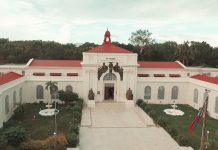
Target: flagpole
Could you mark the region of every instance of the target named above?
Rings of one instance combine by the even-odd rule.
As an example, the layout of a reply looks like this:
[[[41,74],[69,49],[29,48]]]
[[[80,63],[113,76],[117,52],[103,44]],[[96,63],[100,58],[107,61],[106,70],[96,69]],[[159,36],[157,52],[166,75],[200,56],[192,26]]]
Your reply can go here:
[[[206,108],[203,108],[204,110],[203,118],[202,131],[201,141],[200,146],[200,150],[205,150],[206,148],[206,141],[207,143],[206,134],[206,129],[205,131],[206,123],[206,117],[207,113],[208,101],[208,96],[209,90],[206,89],[205,91],[206,93],[206,97],[204,103],[205,103],[204,107]]]

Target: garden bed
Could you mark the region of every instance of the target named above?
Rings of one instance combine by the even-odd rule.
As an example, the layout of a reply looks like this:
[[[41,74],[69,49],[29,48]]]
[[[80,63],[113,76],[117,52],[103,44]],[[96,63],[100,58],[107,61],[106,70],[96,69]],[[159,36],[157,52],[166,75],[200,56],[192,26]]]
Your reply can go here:
[[[182,110],[185,114],[182,116],[171,116],[164,113],[163,110],[171,107],[170,105],[156,104],[146,104],[144,101],[142,105],[142,103],[137,103],[137,105],[143,109],[154,121],[157,125],[158,124],[164,128],[180,145],[185,146],[190,146],[197,150],[198,149],[199,149],[201,134],[201,130],[202,120],[195,128],[192,134],[189,134],[188,129],[189,124],[190,124],[198,112],[198,110],[196,110],[190,106],[188,105],[178,105],[178,109]],[[207,150],[213,150],[218,149],[218,120],[212,118],[208,116],[207,119],[207,129],[210,133],[209,134],[209,140],[210,148]]]

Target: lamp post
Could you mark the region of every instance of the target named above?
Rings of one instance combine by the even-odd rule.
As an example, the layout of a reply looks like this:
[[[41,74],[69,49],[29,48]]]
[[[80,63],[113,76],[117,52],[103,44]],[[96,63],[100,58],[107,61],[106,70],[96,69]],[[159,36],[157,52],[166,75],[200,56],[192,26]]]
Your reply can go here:
[[[58,95],[57,91],[55,94],[54,92],[55,100],[55,108],[54,112],[55,118],[55,129],[53,134],[56,135],[57,133],[57,123],[56,116],[57,112],[56,105],[56,99]]]
[[[203,107],[204,111],[203,117],[202,132],[200,147],[200,150],[206,150],[207,148],[207,139],[208,141],[207,137],[208,136],[207,134],[209,133],[206,133],[206,117],[207,113],[208,101],[209,95],[207,94],[211,91],[206,89],[205,90],[205,94],[206,94],[204,102],[204,109]]]

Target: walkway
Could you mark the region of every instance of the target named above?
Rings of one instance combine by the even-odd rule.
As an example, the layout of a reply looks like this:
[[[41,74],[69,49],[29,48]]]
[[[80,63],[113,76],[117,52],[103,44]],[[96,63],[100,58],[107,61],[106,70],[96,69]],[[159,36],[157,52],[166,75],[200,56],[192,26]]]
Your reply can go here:
[[[150,117],[144,113],[141,109],[137,107],[133,108],[126,108],[123,103],[97,103],[96,108],[85,108],[83,111],[82,121],[80,131],[80,150],[179,150],[178,144],[172,139],[168,133],[167,133],[161,128],[156,127]]]

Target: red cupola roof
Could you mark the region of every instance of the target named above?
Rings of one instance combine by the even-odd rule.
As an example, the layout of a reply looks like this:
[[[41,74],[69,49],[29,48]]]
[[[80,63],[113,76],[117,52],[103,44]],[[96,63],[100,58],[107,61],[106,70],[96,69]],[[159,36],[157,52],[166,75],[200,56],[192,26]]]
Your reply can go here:
[[[111,35],[109,31],[108,30],[105,32],[103,44],[94,48],[90,49],[90,50],[86,52],[88,53],[134,53],[125,49],[112,44],[111,41],[110,35],[111,37]]]

